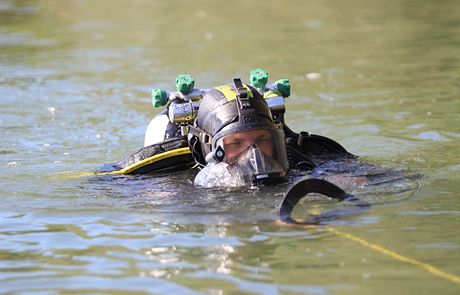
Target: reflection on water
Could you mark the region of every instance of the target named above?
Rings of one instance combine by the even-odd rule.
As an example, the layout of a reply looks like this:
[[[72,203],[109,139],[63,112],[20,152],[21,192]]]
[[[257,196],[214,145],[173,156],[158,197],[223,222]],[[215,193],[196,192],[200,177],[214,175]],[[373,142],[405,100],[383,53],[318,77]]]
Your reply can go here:
[[[460,118],[459,83],[460,5],[455,1],[375,1],[237,1],[228,6],[212,1],[135,1],[131,3],[99,1],[5,1],[0,1],[0,126],[2,134],[0,145],[0,192],[2,199],[0,214],[0,290],[9,293],[177,293],[344,294],[433,293],[458,294],[458,285],[365,248],[321,228],[301,228],[275,224],[277,208],[290,183],[274,187],[227,191],[200,189],[192,186],[193,172],[141,176],[81,177],[101,164],[118,161],[141,146],[146,125],[157,110],[150,109],[149,90],[154,87],[172,89],[175,76],[185,71],[196,77],[198,87],[210,87],[228,82],[236,75],[246,79],[251,68],[259,67],[269,71],[271,80],[290,78],[294,93],[287,101],[287,124],[296,131],[304,130],[334,138],[366,163],[379,165],[374,169],[355,167],[354,172],[371,174],[372,185],[348,185],[346,189],[374,205],[367,213],[341,217],[332,226],[459,276],[458,198]],[[340,205],[323,198],[299,210],[333,209]],[[423,179],[379,173],[379,169],[409,170],[409,175],[424,175]],[[334,173],[341,166],[333,165],[315,173]]]

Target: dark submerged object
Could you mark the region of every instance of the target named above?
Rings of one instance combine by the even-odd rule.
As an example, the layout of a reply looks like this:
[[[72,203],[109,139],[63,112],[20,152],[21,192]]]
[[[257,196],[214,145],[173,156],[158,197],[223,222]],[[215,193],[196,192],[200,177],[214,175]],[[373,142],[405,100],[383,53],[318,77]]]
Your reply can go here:
[[[325,180],[319,179],[305,179],[295,184],[287,193],[280,206],[278,216],[281,221],[292,224],[297,224],[318,225],[323,221],[341,215],[344,213],[355,213],[362,212],[370,208],[370,204],[364,201],[359,199],[352,195],[347,193],[335,185]],[[328,197],[336,199],[340,202],[344,201],[349,202],[359,208],[361,210],[353,210],[326,212],[315,217],[313,221],[303,222],[297,221],[291,217],[294,208],[299,201],[311,193],[316,193],[324,195]]]

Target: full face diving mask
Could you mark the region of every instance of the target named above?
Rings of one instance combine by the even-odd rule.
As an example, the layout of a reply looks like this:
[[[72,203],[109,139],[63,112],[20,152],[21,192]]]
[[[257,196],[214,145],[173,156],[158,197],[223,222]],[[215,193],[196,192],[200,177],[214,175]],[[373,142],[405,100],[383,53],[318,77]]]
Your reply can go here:
[[[240,154],[240,156],[233,160],[228,169],[241,177],[245,183],[274,183],[283,181],[286,174],[286,172],[280,163],[273,158],[268,156],[261,150],[257,144],[252,144],[247,150]]]
[[[224,159],[221,161],[211,161],[199,172],[195,179],[195,184],[204,187],[234,187],[249,186],[260,183],[277,183],[285,181],[286,173],[288,167],[285,147],[282,140],[283,136],[282,130],[268,129],[262,130],[258,129],[239,133],[240,134],[226,145],[224,139],[219,140],[218,146],[223,146],[226,150]],[[251,134],[264,134],[260,137],[256,136],[256,140],[247,140]],[[232,146],[236,143],[237,146]]]
[[[266,102],[256,90],[243,85],[240,79],[234,79],[234,87],[220,87],[220,94],[204,96],[196,122],[197,128],[191,128],[193,134],[200,140],[202,151],[205,155],[206,166],[199,172],[195,179],[195,185],[208,187],[225,186],[229,187],[242,186],[259,182],[270,183],[284,180],[288,166],[283,128],[273,122],[271,111]],[[210,100],[209,104],[205,103],[206,97]],[[232,138],[231,143],[225,142]]]

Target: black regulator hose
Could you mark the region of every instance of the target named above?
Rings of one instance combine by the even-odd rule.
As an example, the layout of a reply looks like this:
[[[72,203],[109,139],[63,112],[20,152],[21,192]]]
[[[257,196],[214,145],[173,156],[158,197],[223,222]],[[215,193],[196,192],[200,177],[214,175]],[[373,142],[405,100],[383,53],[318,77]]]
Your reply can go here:
[[[370,204],[352,195],[347,193],[337,186],[325,180],[319,179],[305,179],[295,184],[286,194],[279,208],[279,219],[285,223],[296,224],[303,224],[316,225],[320,224],[323,219],[328,214],[322,214],[316,217],[314,221],[302,222],[298,222],[291,217],[292,212],[297,203],[306,196],[311,193],[318,193],[338,200],[339,202],[344,201],[349,202],[361,209],[367,210],[370,206]],[[339,212],[333,212],[335,216],[339,215]]]

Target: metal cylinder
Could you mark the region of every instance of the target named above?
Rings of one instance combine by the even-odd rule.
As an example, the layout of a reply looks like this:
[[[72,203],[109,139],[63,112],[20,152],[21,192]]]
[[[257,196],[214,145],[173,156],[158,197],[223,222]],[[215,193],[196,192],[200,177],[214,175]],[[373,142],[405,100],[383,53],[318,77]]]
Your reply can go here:
[[[185,123],[191,123],[196,118],[198,111],[198,106],[192,103],[186,102],[188,103],[180,103],[174,104],[174,103],[169,106],[168,113],[169,120],[174,123],[182,124]]]
[[[284,113],[285,111],[285,107],[284,98],[281,96],[276,96],[278,97],[267,98],[266,101],[272,113],[278,114],[280,113]]]

